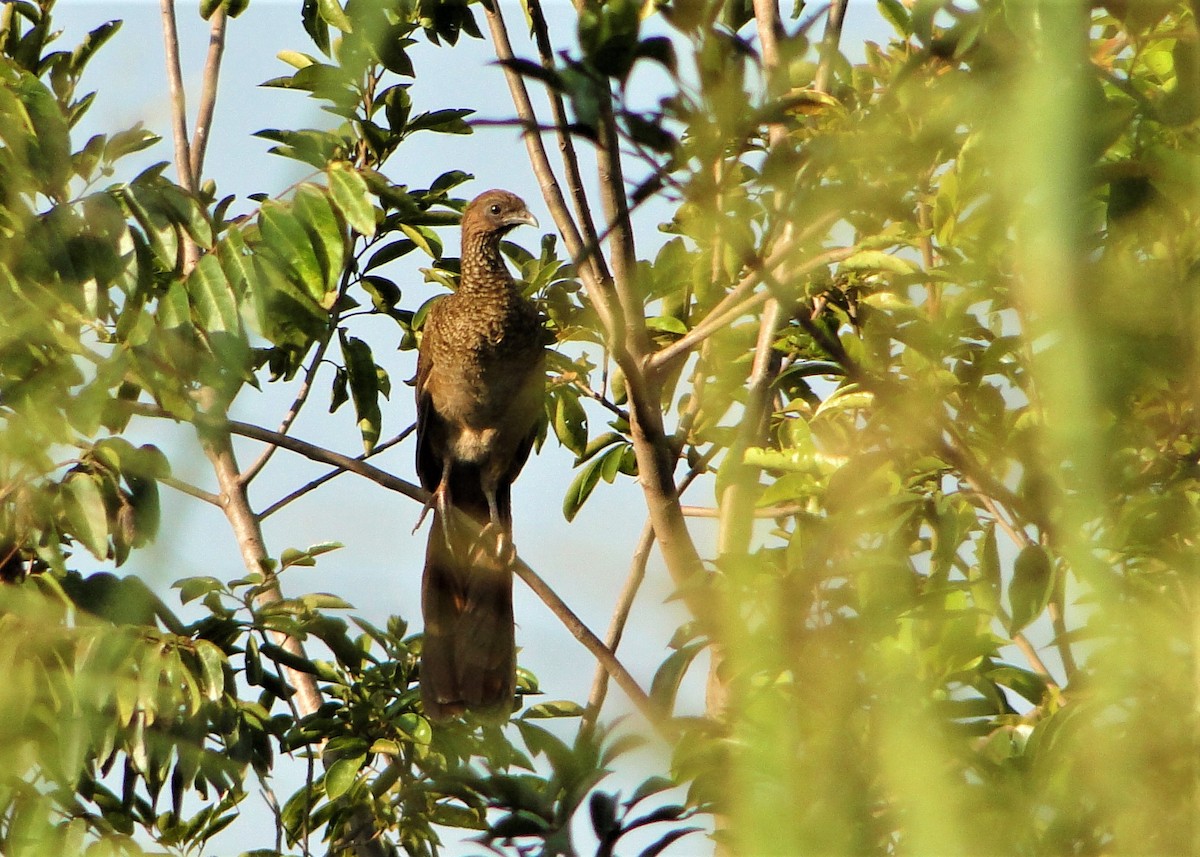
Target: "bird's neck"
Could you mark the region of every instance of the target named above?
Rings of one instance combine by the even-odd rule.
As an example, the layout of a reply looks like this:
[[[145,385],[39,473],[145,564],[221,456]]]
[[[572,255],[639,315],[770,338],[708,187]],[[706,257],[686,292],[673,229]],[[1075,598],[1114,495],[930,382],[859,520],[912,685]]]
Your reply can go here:
[[[472,236],[464,239],[462,251],[459,293],[486,296],[508,295],[515,291],[515,284],[501,256],[498,236]]]

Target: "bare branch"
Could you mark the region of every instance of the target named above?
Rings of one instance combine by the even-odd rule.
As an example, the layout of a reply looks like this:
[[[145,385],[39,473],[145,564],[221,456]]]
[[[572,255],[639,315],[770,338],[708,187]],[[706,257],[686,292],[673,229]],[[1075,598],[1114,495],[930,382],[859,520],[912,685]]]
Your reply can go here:
[[[170,476],[158,477],[159,482],[180,492],[213,505],[220,507],[222,503],[221,498],[217,495]]]
[[[266,563],[268,556],[263,540],[259,521],[250,508],[244,485],[240,481],[233,449],[228,431],[201,430],[202,446],[213,467],[221,489],[221,506],[232,529],[248,573],[264,575],[264,585],[256,600],[261,606],[283,600],[282,591]],[[296,690],[295,704],[301,715],[311,714],[321,706],[322,698],[314,676],[288,668],[287,672],[291,684]],[[283,632],[272,632],[277,643],[292,654],[305,657],[303,647],[297,639]]]
[[[775,337],[783,317],[782,307],[778,300],[770,299],[762,315],[751,370],[748,380],[747,400],[737,437],[729,452],[734,471],[721,498],[720,532],[718,538],[718,551],[721,555],[748,551],[753,519],[752,488],[758,484],[760,468],[747,465],[742,460],[746,449],[759,443],[766,430],[771,397],[770,387],[778,370],[780,355],[774,347]]]
[[[561,94],[550,90],[549,97],[560,151],[566,175],[568,188],[575,208],[576,217],[586,240],[586,245],[598,247],[599,243],[594,222],[584,186],[573,139],[565,130],[568,126],[564,102]],[[553,48],[549,37],[548,26],[539,0],[527,0],[526,5],[530,16],[531,26],[541,63],[546,69],[554,69]]]
[[[582,395],[593,400],[612,413],[619,418],[628,421],[629,417],[628,412],[620,407],[603,395],[592,389],[582,377],[577,375],[569,381]]]
[[[210,24],[210,42],[205,64],[200,101],[191,147],[190,158],[191,171],[198,186],[203,173],[203,165],[214,115],[218,86],[220,68],[225,42],[227,14],[223,4],[213,13]]]
[[[833,62],[839,51],[839,46],[844,20],[848,5],[848,0],[831,0],[821,47],[821,57],[814,81],[814,89],[823,93],[828,93],[830,89]]]
[[[517,115],[526,128],[523,135],[533,171],[555,223],[575,264],[589,296],[612,340],[621,330],[619,309],[611,289],[611,278],[599,253],[588,253],[585,241],[569,210],[539,134],[530,129],[538,127],[538,121],[524,79],[512,69],[504,65],[504,72]],[[502,61],[515,59],[499,3],[492,3],[484,7],[497,58]]]
[[[671,735],[658,710],[654,707],[649,698],[609,648],[589,629],[544,580],[519,558],[514,563],[514,571],[542,600],[567,628],[594,656],[652,725],[670,741]]]
[[[178,31],[173,0],[161,0],[161,7],[167,75],[171,100],[175,163],[180,185],[190,192],[195,192],[197,184],[196,174],[192,170],[192,161],[188,139],[186,104],[186,97],[180,62]]]
[[[799,504],[788,504],[790,505],[775,506],[758,508],[753,510],[753,517],[757,519],[770,519],[804,514],[806,508]],[[711,519],[719,518],[722,510],[712,507],[689,505],[681,506],[684,516]]]
[[[323,475],[309,482],[272,504],[260,513],[260,519],[265,519],[287,505],[347,471],[340,467],[335,467]],[[357,456],[354,460],[361,461],[379,454],[401,442],[415,431],[415,422],[393,438],[378,444],[368,453]]]
[[[314,380],[323,360],[333,336],[332,325],[336,325],[336,313],[331,323],[330,334],[319,342],[296,395],[287,412],[284,416],[277,431],[282,435],[286,435],[305,403],[312,389]],[[268,444],[252,464],[241,475],[242,484],[248,485],[264,468],[278,447],[273,444]],[[350,276],[348,268],[342,283]]]
[[[769,292],[754,292],[754,288],[759,285],[778,268],[784,265],[803,237],[777,247],[766,260],[752,267],[707,316],[680,339],[654,353],[648,361],[651,369],[660,369],[682,356],[734,320],[746,314],[771,297]],[[798,277],[824,266],[837,263],[859,251],[857,246],[832,248],[789,270],[792,278]]]
[[[647,519],[631,560],[629,572],[618,596],[605,641],[606,646],[614,653],[619,645],[633,603],[644,579],[649,556],[654,543],[654,531],[651,522]],[[598,665],[594,677],[581,725],[581,731],[591,731],[594,727],[607,695],[609,675],[602,665]]]

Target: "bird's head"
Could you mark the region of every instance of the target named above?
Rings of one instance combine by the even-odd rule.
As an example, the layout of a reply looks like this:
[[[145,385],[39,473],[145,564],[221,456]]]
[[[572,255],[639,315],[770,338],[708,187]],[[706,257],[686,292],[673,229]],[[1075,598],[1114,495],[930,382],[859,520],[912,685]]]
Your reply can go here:
[[[501,236],[520,224],[538,227],[538,221],[529,211],[524,201],[513,193],[499,189],[487,191],[475,198],[465,209],[462,220],[464,235],[471,233],[487,236]]]

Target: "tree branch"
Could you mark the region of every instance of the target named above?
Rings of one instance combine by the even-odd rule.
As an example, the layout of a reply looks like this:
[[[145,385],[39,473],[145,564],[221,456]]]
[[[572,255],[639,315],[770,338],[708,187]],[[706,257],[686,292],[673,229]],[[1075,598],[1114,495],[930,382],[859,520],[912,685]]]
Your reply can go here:
[[[649,698],[613,653],[582,621],[542,578],[520,559],[515,559],[514,571],[545,604],[564,625],[592,654],[650,723],[669,741],[673,736]]]
[[[347,471],[340,467],[335,467],[323,475],[305,484],[269,506],[259,514],[260,519],[265,519],[292,502]],[[415,430],[415,422],[393,438],[378,444],[368,453],[357,456],[354,460],[361,461],[379,454],[403,441]]]
[[[221,489],[221,506],[232,529],[247,571],[264,578],[262,590],[255,601],[261,606],[281,601],[284,597],[277,581],[267,565],[268,556],[263,540],[259,521],[250,508],[244,485],[240,482],[236,461],[228,431],[201,430],[202,446],[213,467]],[[315,677],[310,674],[287,668],[289,679],[296,692],[295,703],[301,715],[311,714],[320,707],[322,699]],[[303,647],[296,638],[282,632],[272,632],[277,644],[298,657],[305,657]]]
[[[763,262],[753,266],[716,306],[684,336],[654,353],[647,362],[652,369],[659,370],[685,354],[734,320],[746,314],[771,297],[770,292],[753,292],[755,287],[788,261],[788,256],[796,250],[803,236],[776,248]],[[834,248],[820,254],[789,270],[792,278],[801,276],[823,266],[839,262],[858,252],[859,248],[855,246]]]
[[[184,494],[191,496],[202,501],[218,507],[222,505],[221,498],[217,495],[170,476],[161,476],[157,481]]]
[[[214,115],[218,88],[220,67],[224,49],[227,15],[225,7],[221,5],[213,14],[210,23],[210,42],[205,64],[199,107],[191,145],[190,160],[191,171],[198,186],[203,172],[203,165]]]
[[[171,102],[175,163],[180,185],[192,194],[196,191],[197,175],[192,171],[192,159],[188,142],[186,97],[180,61],[178,33],[174,5],[174,0],[160,0],[167,74]]]
[[[628,617],[637,594],[644,579],[649,556],[654,543],[654,531],[651,522],[647,519],[632,557],[629,571],[618,597],[604,643],[614,653],[619,645]],[[581,732],[589,732],[594,728],[607,695],[609,673],[598,664],[594,677],[580,727]]]
[[[849,0],[831,0],[821,47],[821,57],[814,80],[814,87],[818,92],[829,93],[834,59],[838,55],[841,35]]]
[[[549,90],[548,94],[561,156],[566,174],[568,187],[575,209],[577,219],[583,231],[587,246],[598,247],[599,241],[579,166],[577,154],[572,137],[566,131],[568,125],[563,97],[558,91]],[[549,70],[554,68],[553,48],[549,37],[548,26],[539,0],[525,0],[541,65]]]
[[[331,326],[326,337],[319,342],[311,361],[295,397],[277,430],[279,434],[286,435],[306,401],[311,391],[315,377],[334,335],[333,327],[337,323],[336,314],[331,321]],[[242,473],[241,478],[244,485],[248,485],[264,468],[278,447],[270,443],[263,450],[255,461]],[[348,268],[343,282],[348,278],[349,270]]]
[[[611,285],[611,278],[600,252],[590,252],[569,210],[539,134],[530,129],[538,127],[538,120],[523,78],[505,64],[504,73],[518,118],[525,126],[523,136],[533,171],[555,223],[574,262],[588,294],[611,340],[620,332],[622,323]],[[515,58],[499,3],[485,5],[485,13],[497,58],[502,62]]]

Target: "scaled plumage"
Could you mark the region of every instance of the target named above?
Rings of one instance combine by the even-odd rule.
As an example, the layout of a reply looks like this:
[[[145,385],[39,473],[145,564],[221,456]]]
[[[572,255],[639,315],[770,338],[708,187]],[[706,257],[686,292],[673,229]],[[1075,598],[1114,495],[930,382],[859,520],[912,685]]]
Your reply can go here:
[[[504,715],[511,711],[515,686],[515,645],[512,600],[510,487],[528,457],[536,433],[544,391],[544,345],[542,324],[534,305],[520,294],[500,255],[499,242],[506,233],[520,224],[538,225],[521,199],[508,191],[489,190],[468,204],[462,219],[461,285],[432,306],[424,324],[416,374],[417,424],[417,469],[422,485],[433,494],[434,519],[428,542],[422,590],[425,631],[421,671],[422,697],[427,714],[438,719],[470,710]],[[461,511],[477,524],[476,529],[456,525],[451,509]]]

